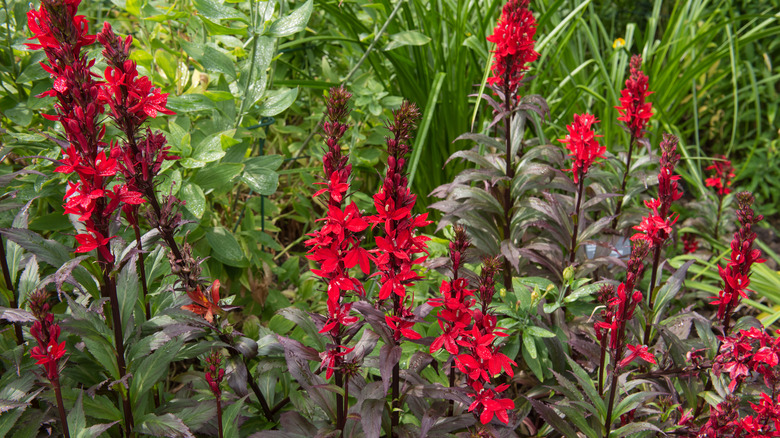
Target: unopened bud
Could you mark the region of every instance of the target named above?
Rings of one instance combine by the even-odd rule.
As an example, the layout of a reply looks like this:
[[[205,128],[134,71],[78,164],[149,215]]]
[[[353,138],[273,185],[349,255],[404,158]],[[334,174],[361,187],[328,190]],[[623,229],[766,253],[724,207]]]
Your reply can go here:
[[[572,278],[574,274],[574,270],[572,266],[569,266],[563,270],[563,280],[568,283]]]

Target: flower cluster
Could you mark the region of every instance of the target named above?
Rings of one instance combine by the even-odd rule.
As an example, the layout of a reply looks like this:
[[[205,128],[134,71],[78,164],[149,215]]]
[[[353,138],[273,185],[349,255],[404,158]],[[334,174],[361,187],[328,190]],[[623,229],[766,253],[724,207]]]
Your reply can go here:
[[[681,236],[683,242],[684,250],[684,254],[690,254],[696,252],[698,248],[699,243],[694,234],[686,233]]]
[[[213,350],[206,359],[207,367],[205,374],[205,378],[215,398],[220,399],[221,397],[221,390],[220,386],[225,374],[225,369],[221,368],[222,354],[217,350]]]
[[[731,252],[726,267],[718,266],[719,272],[724,284],[717,297],[712,303],[718,305],[717,317],[724,323],[724,334],[728,336],[728,330],[732,314],[740,302],[742,297],[746,297],[746,292],[750,282],[749,278],[751,266],[755,263],[761,263],[765,261],[761,256],[761,251],[753,247],[753,243],[757,236],[752,227],[764,218],[761,214],[756,215],[751,207],[754,201],[753,195],[748,192],[739,192],[737,196],[738,207],[737,216],[741,226],[735,233],[731,245]]]
[[[214,280],[209,292],[206,295],[201,289],[201,285],[198,284],[195,288],[186,290],[188,297],[192,300],[192,304],[182,306],[182,309],[187,310],[201,316],[210,323],[213,323],[215,315],[219,315],[224,310],[219,306],[220,298],[219,292],[220,284],[219,280]]]
[[[495,276],[500,269],[499,258],[488,258],[483,260],[483,266],[478,283],[478,291],[481,307],[471,311],[472,327],[462,332],[457,342],[465,351],[455,356],[455,363],[459,370],[466,375],[466,382],[472,392],[468,393],[474,400],[469,407],[469,412],[475,412],[482,424],[487,424],[495,417],[504,424],[508,423],[508,412],[514,409],[514,401],[508,398],[500,398],[500,394],[508,388],[508,384],[494,385],[494,377],[504,372],[511,378],[514,374],[512,366],[517,364],[500,351],[500,344],[494,343],[498,338],[507,336],[497,324],[496,317],[488,311],[495,291]]]
[[[705,183],[707,187],[715,187],[720,198],[731,193],[732,180],[735,176],[733,167],[730,160],[726,159],[725,155],[718,155],[711,165],[705,169],[714,171],[712,176],[706,179]]]
[[[641,224],[633,228],[640,232],[632,236],[631,240],[644,240],[648,242],[651,248],[656,248],[661,246],[671,234],[672,226],[676,221],[678,216],[674,214],[669,215],[672,202],[681,198],[683,194],[679,191],[678,182],[680,177],[674,174],[675,165],[679,162],[680,156],[676,151],[678,140],[674,135],[664,134],[664,138],[660,145],[662,156],[660,162],[658,198],[645,201],[645,205],[651,209],[651,213],[643,218]]]
[[[648,90],[648,78],[641,69],[642,60],[641,55],[633,55],[630,61],[630,77],[625,82],[625,88],[621,91],[620,106],[615,107],[620,114],[619,121],[624,121],[628,127],[633,138],[638,139],[642,138],[644,134],[644,129],[649,120],[652,115],[652,103],[646,101],[646,97],[653,93]]]
[[[576,183],[587,174],[589,168],[597,158],[603,158],[606,151],[605,147],[599,144],[596,138],[601,136],[595,134],[592,128],[593,123],[598,123],[597,118],[590,114],[586,113],[581,115],[575,114],[573,124],[567,125],[568,135],[559,142],[564,143],[571,153],[569,155],[573,157],[572,169],[565,169],[573,171],[573,180]]]
[[[459,271],[462,260],[463,254],[470,245],[464,226],[455,226],[455,234],[454,239],[449,245],[453,276],[450,281],[443,280],[440,289],[441,297],[431,299],[428,303],[434,307],[438,307],[437,319],[443,333],[434,340],[430,347],[431,354],[445,348],[450,354],[455,355],[459,354],[458,340],[462,337],[465,330],[472,322],[472,315],[471,308],[475,302],[474,298],[474,290],[468,289],[469,284],[468,279],[459,277]]]
[[[635,289],[642,276],[644,268],[643,262],[649,251],[649,244],[642,240],[633,244],[630,258],[627,264],[627,273],[626,280],[618,285],[617,289],[611,286],[603,286],[598,298],[605,307],[601,312],[599,321],[594,324],[597,339],[602,343],[602,349],[609,348],[613,353],[621,356],[616,358],[619,367],[624,367],[638,357],[655,364],[653,356],[649,353],[646,346],[641,345],[626,345],[631,353],[623,359],[622,355],[625,339],[627,322],[632,319],[637,306],[642,300],[643,296],[641,292]]]
[[[79,220],[84,224],[84,231],[75,236],[79,246],[75,252],[88,252],[96,249],[103,262],[112,263],[114,259],[110,250],[109,219],[114,211],[122,204],[136,205],[143,202],[142,195],[123,184],[114,184],[110,190],[109,185],[118,170],[117,157],[103,139],[106,128],[99,123],[105,109],[100,100],[103,84],[95,80],[95,75],[89,71],[95,60],[90,61],[81,53],[84,47],[94,42],[96,37],[88,34],[88,26],[85,18],[76,14],[80,1],[43,0],[39,9],[28,11],[28,24],[40,44],[27,44],[32,49],[43,49],[49,61],[41,63],[54,79],[53,88],[41,95],[57,97],[56,115],[46,117],[62,124],[69,145],[63,149],[63,161],[54,171],[61,173],[76,173],[79,182],[69,181],[65,197],[65,213],[77,215]]]
[[[311,234],[312,238],[305,243],[310,247],[308,258],[319,263],[319,269],[311,270],[327,282],[327,319],[320,332],[329,334],[333,341],[321,355],[323,359],[322,366],[327,366],[328,379],[338,367],[340,358],[352,350],[340,345],[342,330],[356,323],[360,318],[351,315],[352,303],[345,302],[346,293],[355,292],[361,296],[365,295],[362,283],[356,278],[350,276],[349,270],[358,265],[364,274],[368,274],[370,269],[370,253],[360,246],[361,239],[359,234],[368,227],[368,221],[364,218],[354,202],[344,206],[344,197],[349,188],[349,181],[352,166],[348,164],[348,157],[342,154],[340,140],[349,126],[344,121],[349,113],[348,104],[351,95],[344,87],[335,87],[330,89],[326,112],[327,120],[323,125],[327,148],[323,158],[323,168],[327,183],[319,183],[327,187],[315,193],[316,197],[326,192],[328,198],[328,210],[323,227]]]
[[[428,237],[417,235],[417,229],[431,223],[427,218],[427,213],[413,216],[412,211],[417,197],[409,190],[407,177],[405,173],[406,155],[411,149],[411,131],[415,126],[420,114],[416,105],[405,101],[399,110],[394,113],[394,119],[389,128],[393,136],[387,140],[389,154],[386,173],[380,190],[373,198],[377,214],[368,218],[373,227],[379,225],[383,232],[376,236],[375,262],[380,280],[379,301],[393,297],[393,311],[391,315],[386,316],[386,321],[393,332],[395,341],[399,341],[402,336],[412,340],[421,336],[412,330],[415,318],[407,301],[406,288],[413,285],[420,277],[412,268],[421,263],[427,258],[427,245]]]
[[[488,83],[500,89],[507,95],[507,99],[516,91],[524,76],[524,72],[529,68],[527,64],[536,60],[540,56],[534,49],[534,36],[536,32],[536,22],[531,12],[528,8],[529,0],[509,0],[503,7],[502,15],[497,24],[492,35],[487,37],[488,41],[496,44],[496,49],[494,53],[494,62],[491,68],[492,74],[488,79]]]
[[[33,325],[30,332],[39,345],[32,348],[30,353],[32,358],[37,360],[36,364],[43,367],[49,381],[56,385],[59,379],[59,364],[66,352],[65,346],[65,342],[59,342],[59,337],[61,330],[58,324],[54,322],[54,315],[50,312],[50,307],[47,302],[48,296],[46,290],[38,290],[30,296],[29,303],[33,314],[37,320]]]

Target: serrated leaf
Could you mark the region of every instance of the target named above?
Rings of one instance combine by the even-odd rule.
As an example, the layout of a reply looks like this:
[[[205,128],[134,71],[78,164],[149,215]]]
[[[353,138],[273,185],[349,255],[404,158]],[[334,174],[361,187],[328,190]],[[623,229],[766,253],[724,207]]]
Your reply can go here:
[[[146,415],[140,420],[140,424],[138,428],[140,433],[142,433],[158,437],[177,438],[195,438],[189,428],[185,425],[181,419],[170,413],[159,416],[150,413]]]
[[[18,301],[19,306],[23,305],[26,301],[28,296],[35,291],[40,280],[39,275],[39,270],[35,254],[34,256],[33,254],[28,261],[20,277],[18,285],[19,296]]]
[[[319,333],[319,331],[313,322],[311,317],[302,310],[291,306],[279,310],[277,314],[289,321],[293,322],[307,334],[318,350],[323,350],[325,347],[325,343],[323,340],[323,335]]]
[[[120,319],[125,331],[132,331],[133,327],[132,320],[133,313],[139,294],[139,283],[136,268],[135,257],[127,263],[120,272],[116,282],[117,296],[119,297]]]
[[[637,422],[628,424],[610,433],[610,438],[620,438],[629,436],[640,432],[647,431],[653,431],[659,433],[664,433],[658,427],[652,424],[645,422]]]
[[[577,434],[566,421],[562,418],[551,408],[541,401],[532,398],[524,397],[529,401],[536,411],[547,423],[557,431],[569,438],[578,438]]]
[[[230,437],[233,436],[239,436],[238,424],[237,420],[245,401],[248,396],[244,396],[226,408],[223,415],[223,426],[224,436]]]
[[[137,405],[140,397],[146,396],[148,392],[161,378],[167,374],[169,364],[176,356],[183,344],[182,340],[177,339],[165,344],[151,354],[142,359],[134,358],[129,358],[131,362],[130,368],[133,375],[130,386],[130,401],[132,405]],[[177,420],[186,429],[181,420]],[[159,436],[168,436],[166,435],[156,435]]]
[[[298,8],[294,10],[286,16],[280,18],[273,23],[268,30],[268,34],[273,37],[281,37],[288,36],[301,31],[305,29],[311,15],[313,8],[313,0],[309,0]]]

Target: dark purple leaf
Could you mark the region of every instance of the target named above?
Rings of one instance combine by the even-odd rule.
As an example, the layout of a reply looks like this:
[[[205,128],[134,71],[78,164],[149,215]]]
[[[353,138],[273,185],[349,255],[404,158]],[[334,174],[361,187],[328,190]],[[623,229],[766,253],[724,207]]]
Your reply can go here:
[[[330,393],[318,387],[325,384],[324,380],[310,371],[309,361],[312,360],[319,362],[319,355],[316,350],[305,346],[299,342],[282,336],[276,336],[285,351],[285,357],[290,374],[314,402],[322,408],[331,418],[335,417],[335,399]]]
[[[483,134],[473,133],[465,133],[456,138],[453,143],[460,140],[471,140],[479,144],[492,147],[498,150],[504,150],[504,144],[492,137]],[[451,159],[455,157],[454,153],[450,158]]]
[[[2,307],[0,307],[0,319],[13,323],[33,323],[38,320],[29,312],[22,309],[17,309]]]
[[[543,402],[535,399],[523,396],[525,398],[530,402],[538,414],[552,427],[557,431],[569,438],[577,438],[578,436],[576,432],[571,427],[566,420],[562,418],[551,408]]]
[[[25,229],[15,228],[0,229],[1,234],[24,249],[36,255],[39,260],[45,262],[54,267],[58,268],[70,259],[70,250],[60,243],[54,240],[49,240],[45,239],[35,232]]]
[[[360,413],[362,426],[366,437],[379,437],[381,432],[381,425],[385,404],[385,400],[375,399],[366,399],[361,405]]]
[[[400,346],[392,344],[385,344],[380,349],[380,354],[379,358],[380,362],[380,372],[383,384],[384,393],[387,394],[389,388],[392,375],[392,371],[395,365],[398,364],[401,356],[402,350]]]
[[[314,437],[318,431],[316,427],[296,411],[287,411],[282,414],[280,418],[280,422],[284,431],[306,437]]]

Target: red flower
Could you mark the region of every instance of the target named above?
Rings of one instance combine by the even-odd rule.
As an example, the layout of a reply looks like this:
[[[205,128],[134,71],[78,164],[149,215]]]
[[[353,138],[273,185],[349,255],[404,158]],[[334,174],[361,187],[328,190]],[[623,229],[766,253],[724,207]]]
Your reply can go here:
[[[713,176],[706,179],[705,182],[707,187],[715,187],[720,198],[731,193],[730,187],[732,184],[732,180],[735,176],[733,168],[730,161],[723,155],[717,155],[718,160],[714,160],[712,165],[706,168],[706,170],[714,170]]]
[[[620,106],[615,107],[620,114],[619,121],[625,121],[635,140],[643,137],[645,127],[652,114],[652,104],[644,99],[653,92],[648,91],[648,77],[640,70],[642,62],[641,55],[635,55],[631,57],[630,66],[630,77],[625,82],[626,87],[621,91]]]
[[[334,371],[338,366],[339,359],[353,351],[355,347],[351,348],[341,345],[331,345],[326,351],[319,353],[321,360],[320,369],[327,367],[326,379],[330,379]]]
[[[187,293],[193,304],[182,306],[182,309],[187,310],[201,316],[210,323],[213,323],[214,319],[214,315],[222,312],[222,309],[219,304],[220,298],[219,292],[220,284],[219,280],[215,280],[210,289],[210,296],[205,295],[201,290],[200,286],[198,286],[193,290],[188,290]]]
[[[482,424],[487,424],[495,417],[504,424],[508,424],[508,412],[514,409],[515,406],[513,400],[506,398],[501,399],[497,398],[498,394],[507,388],[509,385],[501,385],[494,390],[486,389],[481,389],[477,394],[472,394],[475,398],[474,402],[469,407],[469,412],[476,411],[480,411],[479,419]]]
[[[677,216],[673,215],[669,217],[662,217],[658,210],[660,206],[660,201],[654,199],[644,201],[645,205],[652,210],[650,214],[642,218],[641,224],[632,228],[641,232],[632,236],[630,240],[645,240],[649,243],[651,247],[656,247],[662,245],[671,233],[672,227],[677,220]]]
[[[503,7],[502,14],[491,36],[487,37],[488,41],[497,44],[494,53],[494,62],[491,68],[492,75],[488,79],[488,83],[495,86],[505,93],[510,95],[516,91],[524,76],[524,72],[530,68],[526,65],[536,60],[540,55],[534,50],[534,37],[536,30],[536,22],[531,12],[528,8],[529,0],[509,0]]]
[[[684,253],[689,254],[696,252],[698,248],[698,242],[694,234],[688,233],[682,234],[682,239],[684,246]]]
[[[621,360],[619,364],[620,367],[624,367],[634,361],[638,357],[652,364],[656,364],[655,357],[648,351],[648,347],[644,345],[628,345],[627,347],[631,352],[628,356]]]
[[[573,157],[572,169],[565,169],[573,171],[573,181],[578,184],[580,178],[584,177],[587,173],[589,168],[597,158],[603,158],[607,148],[600,145],[596,139],[599,136],[595,134],[592,128],[593,123],[598,123],[597,117],[586,113],[581,115],[575,114],[573,123],[566,126],[569,133],[566,138],[558,141],[565,144],[571,153],[569,155]]]
[[[78,234],[75,236],[76,240],[79,245],[74,252],[79,253],[85,253],[97,249],[106,261],[110,263],[114,261],[114,258],[110,251],[109,242],[116,236],[108,237],[104,237],[100,232],[92,230],[91,233]]]
[[[59,342],[59,336],[61,332],[59,325],[54,322],[54,316],[49,311],[49,306],[46,302],[49,294],[43,290],[38,290],[30,296],[29,301],[34,315],[38,319],[31,328],[30,333],[36,340],[38,345],[33,347],[30,352],[31,357],[37,360],[36,364],[42,366],[46,372],[47,379],[56,384],[59,378],[59,363],[66,353],[65,342]]]
[[[205,374],[205,378],[212,392],[218,400],[221,396],[221,390],[220,386],[225,374],[225,369],[221,368],[222,354],[217,350],[213,350],[206,359],[208,367]]]

